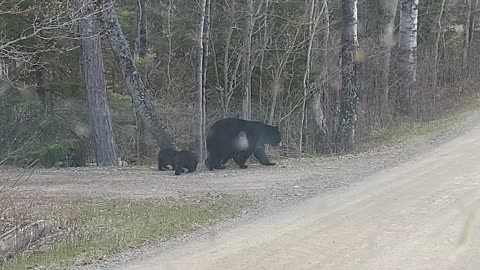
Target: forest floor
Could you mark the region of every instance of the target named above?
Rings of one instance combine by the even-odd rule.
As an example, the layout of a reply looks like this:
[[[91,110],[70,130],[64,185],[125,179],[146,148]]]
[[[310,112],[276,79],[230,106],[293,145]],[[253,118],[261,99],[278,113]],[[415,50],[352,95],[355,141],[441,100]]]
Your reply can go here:
[[[203,164],[199,164],[199,170],[191,174],[186,173],[175,177],[172,171],[159,171],[153,167],[89,168],[39,169],[29,172],[27,176],[21,172],[15,171],[19,180],[8,184],[9,198],[15,202],[28,201],[23,207],[31,209],[40,204],[50,201],[49,208],[53,212],[58,203],[82,201],[97,202],[108,200],[121,203],[128,202],[125,208],[130,208],[132,202],[154,201],[169,202],[190,202],[193,207],[220,204],[215,206],[222,213],[211,215],[211,220],[223,220],[223,222],[198,221],[199,225],[196,230],[184,230],[167,239],[158,239],[144,246],[142,241],[131,245],[125,243],[125,248],[115,250],[117,255],[104,257],[99,256],[92,260],[81,261],[77,268],[110,268],[131,260],[151,256],[160,252],[199,238],[204,238],[221,229],[245,223],[317,195],[341,190],[355,183],[360,182],[380,171],[397,166],[439,146],[478,126],[480,122],[480,112],[477,108],[428,123],[399,125],[379,134],[368,150],[349,155],[330,156],[319,158],[285,159],[271,159],[278,164],[270,167],[252,164],[245,170],[240,169],[234,164],[229,164],[226,170],[207,171]],[[146,215],[153,214],[157,205],[153,205]],[[205,213],[193,213],[201,217]],[[100,211],[109,211],[108,206]]]

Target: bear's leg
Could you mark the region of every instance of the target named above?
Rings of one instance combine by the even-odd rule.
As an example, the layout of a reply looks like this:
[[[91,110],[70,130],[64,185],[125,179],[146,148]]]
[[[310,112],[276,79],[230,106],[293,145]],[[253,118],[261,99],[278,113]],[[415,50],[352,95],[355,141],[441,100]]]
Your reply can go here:
[[[225,169],[226,168],[223,164],[219,163],[221,164],[217,164],[215,167],[215,169]]]
[[[158,162],[158,169],[161,171],[165,170],[164,169],[164,165],[161,159],[159,157]]]
[[[265,149],[266,148],[262,147],[256,150],[254,154],[255,158],[259,161],[260,164],[267,166],[272,166],[276,164],[277,163],[271,162],[270,162],[268,158],[266,152],[265,154]]]
[[[225,169],[226,167],[224,165],[223,160],[225,160],[221,157],[217,157],[219,158],[211,159],[213,160],[213,164],[215,169]]]
[[[204,163],[208,170],[212,171],[213,170],[213,166],[211,162],[210,156],[206,156],[208,157],[206,158]]]
[[[196,169],[194,165],[192,164],[190,164],[187,169],[189,173],[192,173],[196,171]]]
[[[222,160],[222,165],[225,165],[231,158],[232,157],[227,157]]]
[[[207,168],[211,171],[214,169],[225,169],[225,165],[224,167],[221,163],[222,159],[217,157],[213,155],[209,155],[205,161],[205,164]]]
[[[249,151],[243,151],[239,153],[237,153],[234,157],[234,161],[238,164],[240,168],[244,169],[248,168],[248,167],[245,163],[251,155],[252,153]]]
[[[183,160],[179,159],[178,157],[175,163],[175,175],[180,175],[184,170],[184,165]]]
[[[233,158],[235,154],[233,153],[231,153],[223,157],[221,164],[224,165],[231,159]]]

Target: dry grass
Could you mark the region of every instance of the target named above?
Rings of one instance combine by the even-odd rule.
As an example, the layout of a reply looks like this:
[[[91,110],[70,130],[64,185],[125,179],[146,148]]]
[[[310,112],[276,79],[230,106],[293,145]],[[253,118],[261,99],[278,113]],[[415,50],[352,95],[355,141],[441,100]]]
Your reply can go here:
[[[26,218],[31,220],[35,217],[52,221],[58,226],[57,232],[37,246],[33,246],[27,251],[9,260],[0,267],[0,269],[63,268],[74,265],[90,263],[126,249],[139,246],[151,241],[183,235],[223,219],[231,217],[242,208],[247,206],[249,202],[246,198],[230,196],[218,196],[214,198],[206,197],[180,201],[152,200],[120,200],[98,201],[76,200],[68,201],[55,199],[49,200],[39,200],[40,205],[36,205]],[[31,206],[31,204],[18,202],[12,207],[19,208],[11,213],[18,212],[18,209]]]

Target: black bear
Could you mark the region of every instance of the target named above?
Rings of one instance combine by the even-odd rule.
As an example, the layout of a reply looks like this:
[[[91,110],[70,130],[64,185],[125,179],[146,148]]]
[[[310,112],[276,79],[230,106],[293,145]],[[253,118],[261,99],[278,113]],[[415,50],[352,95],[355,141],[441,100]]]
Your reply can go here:
[[[168,169],[168,165],[172,166],[172,169],[175,169],[175,163],[176,159],[177,151],[171,148],[167,148],[160,151],[158,155],[158,169],[161,171]]]
[[[183,151],[179,151],[176,153],[175,166],[175,175],[180,175],[186,168],[189,172],[193,172],[196,170],[198,162],[197,156],[192,152],[187,150],[181,150]]]
[[[208,154],[205,164],[209,170],[218,169],[225,169],[224,165],[229,159],[233,158],[240,168],[248,168],[245,164],[246,160],[253,154],[260,164],[268,166],[275,165],[275,163],[270,162],[265,152],[265,143],[277,147],[281,141],[281,135],[278,126],[271,126],[258,121],[251,121],[233,118],[226,118],[217,121],[210,127],[207,133],[206,143]]]

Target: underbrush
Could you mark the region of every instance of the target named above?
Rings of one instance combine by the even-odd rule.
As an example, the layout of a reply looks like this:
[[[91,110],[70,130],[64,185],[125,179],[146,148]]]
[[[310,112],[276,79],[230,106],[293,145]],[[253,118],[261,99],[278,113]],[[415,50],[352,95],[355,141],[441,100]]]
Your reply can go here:
[[[86,155],[85,150],[89,137],[84,135],[87,128],[83,128],[81,117],[78,118],[79,125],[74,125],[73,119],[67,119],[59,114],[46,111],[35,97],[27,95],[23,95],[21,91],[16,91],[12,89],[0,99],[0,165],[12,165],[24,167],[37,166],[50,167],[58,165],[71,166],[84,166]]]
[[[216,196],[214,197],[205,197],[179,201],[157,200],[121,200],[95,201],[78,200],[74,201],[42,200],[43,204],[34,206],[35,213],[29,213],[29,219],[35,216],[40,219],[46,219],[54,222],[57,229],[55,234],[51,236],[50,243],[44,243],[38,248],[33,248],[7,261],[0,269],[62,268],[90,263],[126,249],[140,246],[148,242],[171,237],[180,236],[223,219],[231,217],[241,209],[248,206],[250,201],[243,197],[225,196]],[[17,202],[16,206],[30,207],[29,204]],[[30,200],[21,200],[25,202]]]
[[[368,137],[361,149],[383,146],[390,146],[420,136],[425,136],[437,134],[446,131],[451,128],[465,117],[469,113],[480,109],[480,99],[474,99],[460,107],[456,107],[446,112],[434,120],[426,121],[407,119],[399,119],[383,128],[379,129],[372,129],[368,135]]]

